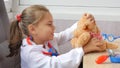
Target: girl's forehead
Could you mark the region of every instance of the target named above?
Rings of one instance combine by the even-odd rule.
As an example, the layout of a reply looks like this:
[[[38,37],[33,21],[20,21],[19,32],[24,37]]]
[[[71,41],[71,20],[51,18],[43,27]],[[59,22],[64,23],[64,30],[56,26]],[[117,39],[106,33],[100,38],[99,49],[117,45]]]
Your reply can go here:
[[[46,13],[43,19],[47,21],[53,21],[53,18],[51,14],[50,13]]]
[[[45,23],[49,22],[53,22],[53,20],[52,15],[47,13],[48,14],[45,14],[44,18],[43,18],[38,22],[44,22]]]
[[[48,12],[45,14],[45,16],[46,18],[51,19],[52,19],[52,14]]]
[[[53,22],[53,18],[51,14],[52,13],[46,12],[43,17],[42,19],[38,20],[39,24],[44,24],[49,22]]]

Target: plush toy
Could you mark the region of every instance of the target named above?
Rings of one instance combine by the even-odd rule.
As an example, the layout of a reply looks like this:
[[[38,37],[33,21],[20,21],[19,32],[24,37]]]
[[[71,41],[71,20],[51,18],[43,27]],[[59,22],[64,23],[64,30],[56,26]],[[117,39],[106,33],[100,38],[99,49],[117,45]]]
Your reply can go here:
[[[96,37],[98,39],[103,41],[104,45],[99,48],[103,49],[100,51],[103,51],[107,49],[107,48],[114,49],[118,47],[118,46],[112,43],[106,41],[102,39],[102,37],[99,29],[97,25],[96,24],[95,20],[90,20],[95,18],[90,14],[85,13],[82,17],[78,22],[77,27],[74,31],[73,33],[74,37],[72,38],[71,43],[73,48],[80,47],[86,45],[91,39],[92,38]],[[90,17],[92,18],[89,18]]]

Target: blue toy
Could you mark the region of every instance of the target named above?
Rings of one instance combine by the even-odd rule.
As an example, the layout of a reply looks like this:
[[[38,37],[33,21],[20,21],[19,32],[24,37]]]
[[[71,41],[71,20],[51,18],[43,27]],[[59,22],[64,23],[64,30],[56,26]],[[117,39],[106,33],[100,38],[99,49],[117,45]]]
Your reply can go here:
[[[109,40],[107,41],[112,42],[116,39],[120,38],[120,36],[115,36],[112,34],[108,34],[102,33],[103,39],[105,40]]]
[[[51,56],[58,56],[59,55],[56,50],[57,49],[54,49],[53,47],[51,48],[47,51],[51,53]]]
[[[113,63],[120,63],[120,54],[114,56],[110,56],[110,61]]]

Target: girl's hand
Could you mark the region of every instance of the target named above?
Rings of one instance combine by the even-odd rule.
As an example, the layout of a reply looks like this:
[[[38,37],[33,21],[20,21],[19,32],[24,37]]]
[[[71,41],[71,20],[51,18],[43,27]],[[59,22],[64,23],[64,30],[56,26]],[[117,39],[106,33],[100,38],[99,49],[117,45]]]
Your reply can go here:
[[[87,53],[95,51],[101,51],[102,49],[98,46],[103,46],[104,44],[102,41],[96,38],[92,38],[83,48],[84,52]]]

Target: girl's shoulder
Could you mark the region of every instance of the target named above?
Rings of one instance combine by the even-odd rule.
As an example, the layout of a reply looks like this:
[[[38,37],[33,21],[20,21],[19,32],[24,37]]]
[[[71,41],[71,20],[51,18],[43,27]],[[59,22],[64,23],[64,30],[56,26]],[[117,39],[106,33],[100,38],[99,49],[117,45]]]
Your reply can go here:
[[[26,40],[27,39],[23,39],[22,41],[21,50],[24,50],[30,52],[28,51],[35,50],[41,50],[43,47],[43,45],[36,45],[35,43],[31,41],[32,44],[28,44]]]

